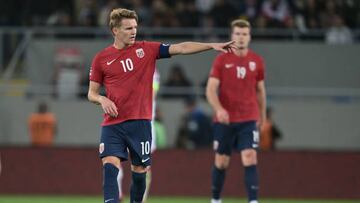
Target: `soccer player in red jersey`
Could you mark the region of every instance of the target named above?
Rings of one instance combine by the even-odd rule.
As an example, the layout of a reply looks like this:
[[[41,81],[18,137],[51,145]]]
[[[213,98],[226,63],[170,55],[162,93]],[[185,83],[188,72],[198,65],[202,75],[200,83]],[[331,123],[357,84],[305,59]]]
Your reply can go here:
[[[233,42],[223,43],[207,43],[187,42],[169,45],[163,44],[157,42],[135,41],[137,30],[137,16],[135,12],[127,9],[118,8],[111,11],[109,25],[114,38],[114,43],[108,47],[96,54],[93,60],[90,73],[90,82],[88,94],[88,99],[92,102],[101,106],[105,114],[101,132],[101,139],[99,147],[100,158],[102,159],[103,167],[103,180],[104,203],[119,203],[119,193],[117,181],[117,177],[121,161],[127,160],[129,153],[131,159],[132,181],[130,192],[130,203],[142,202],[145,188],[146,172],[151,163],[151,126],[150,122],[152,117],[152,83],[156,60],[162,58],[167,58],[173,55],[182,54],[190,54],[213,49],[225,52]],[[106,96],[99,95],[101,85],[105,86]]]
[[[209,78],[206,90],[206,96],[215,113],[214,124],[214,139],[215,161],[212,171],[212,203],[221,203],[221,194],[225,178],[225,173],[230,161],[230,157],[233,149],[236,149],[241,155],[242,161],[245,171],[244,178],[248,196],[249,203],[257,203],[258,179],[257,171],[256,167],[257,163],[257,151],[259,140],[258,128],[266,118],[266,94],[264,82],[264,63],[262,58],[254,52],[248,48],[251,38],[250,32],[251,28],[249,22],[244,20],[234,20],[231,24],[232,31],[231,35],[235,48],[231,48],[232,52],[220,54],[215,58]]]

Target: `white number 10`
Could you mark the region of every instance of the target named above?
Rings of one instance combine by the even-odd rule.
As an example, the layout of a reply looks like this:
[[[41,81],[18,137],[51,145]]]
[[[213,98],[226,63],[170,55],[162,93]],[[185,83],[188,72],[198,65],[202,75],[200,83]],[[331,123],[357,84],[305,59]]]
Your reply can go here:
[[[125,61],[124,63],[124,60],[122,60],[120,61],[123,67],[124,72],[127,72],[127,70],[130,71],[132,71],[134,67],[133,68],[133,63],[131,59],[129,58],[128,57]]]
[[[150,152],[150,142],[148,141],[144,142],[141,142],[142,151],[142,155],[147,154],[151,153]]]

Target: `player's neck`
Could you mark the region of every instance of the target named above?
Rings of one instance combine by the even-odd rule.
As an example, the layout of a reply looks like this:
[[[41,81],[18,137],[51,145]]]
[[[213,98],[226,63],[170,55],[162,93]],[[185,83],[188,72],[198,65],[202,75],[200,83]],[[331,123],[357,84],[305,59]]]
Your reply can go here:
[[[238,56],[243,57],[245,57],[247,54],[249,50],[248,48],[243,48],[245,49],[236,49],[233,53]]]
[[[131,46],[115,39],[114,44],[113,42],[113,46],[117,49],[123,49],[129,46]]]

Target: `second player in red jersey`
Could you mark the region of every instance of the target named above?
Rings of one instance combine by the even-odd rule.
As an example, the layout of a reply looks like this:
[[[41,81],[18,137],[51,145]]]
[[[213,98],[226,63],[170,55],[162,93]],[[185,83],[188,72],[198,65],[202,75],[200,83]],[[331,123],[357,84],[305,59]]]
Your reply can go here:
[[[257,162],[257,150],[259,143],[259,135],[258,128],[266,118],[266,95],[264,81],[264,64],[261,57],[248,48],[251,38],[251,27],[248,21],[239,19],[232,22],[231,27],[231,37],[236,48],[232,49],[232,52],[218,55],[214,61],[208,82],[206,94],[207,98],[215,113],[214,132],[214,140],[215,160],[212,172],[212,203],[221,203],[221,195],[225,179],[225,172],[229,165],[231,156],[233,149],[240,153],[243,166],[245,170],[244,177],[249,203],[258,203],[257,199],[258,187]]]
[[[260,115],[257,94],[257,89],[255,88],[258,82],[264,80],[264,63],[262,58],[254,52],[249,49],[245,56],[239,56],[232,53],[219,54],[215,59],[213,65],[210,75],[210,77],[216,78],[221,81],[219,88],[219,99],[224,109],[226,109],[229,115],[229,122],[231,123],[247,121],[258,120]]]

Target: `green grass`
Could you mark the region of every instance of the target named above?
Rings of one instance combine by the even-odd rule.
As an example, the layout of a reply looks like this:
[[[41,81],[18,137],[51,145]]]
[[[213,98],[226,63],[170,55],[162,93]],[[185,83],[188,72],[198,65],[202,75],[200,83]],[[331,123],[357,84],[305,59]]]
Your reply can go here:
[[[89,196],[85,197],[81,196],[0,196],[0,202],[3,203],[99,203],[103,202],[102,198],[97,196],[93,197]],[[147,203],[210,203],[209,198],[199,197],[151,197]],[[298,200],[276,199],[265,199],[260,201],[263,203],[355,203],[360,202],[359,200]],[[226,198],[223,201],[223,203],[246,203],[246,199]],[[127,199],[125,199],[124,203],[128,203],[130,201]]]

